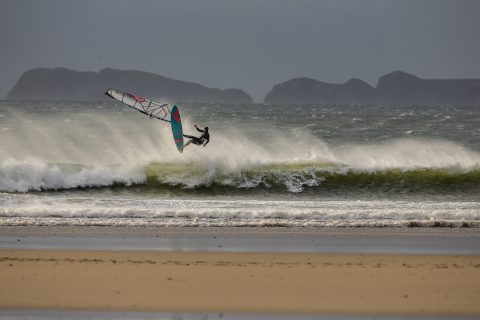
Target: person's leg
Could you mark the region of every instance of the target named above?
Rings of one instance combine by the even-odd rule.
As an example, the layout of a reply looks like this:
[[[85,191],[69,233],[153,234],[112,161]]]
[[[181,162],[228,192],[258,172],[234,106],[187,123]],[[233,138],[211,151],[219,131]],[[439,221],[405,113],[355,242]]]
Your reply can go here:
[[[192,137],[192,138],[191,142],[195,144],[196,145],[202,145],[203,142],[200,138],[196,137]]]

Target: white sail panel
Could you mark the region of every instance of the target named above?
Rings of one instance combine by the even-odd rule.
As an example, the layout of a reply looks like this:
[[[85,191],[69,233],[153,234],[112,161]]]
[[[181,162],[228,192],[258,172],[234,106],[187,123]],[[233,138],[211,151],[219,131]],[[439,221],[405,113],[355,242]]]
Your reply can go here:
[[[161,104],[129,93],[125,93],[111,88],[107,90],[105,94],[110,97],[125,104],[134,109],[151,117],[168,122],[170,122],[170,116],[171,110],[168,104]]]

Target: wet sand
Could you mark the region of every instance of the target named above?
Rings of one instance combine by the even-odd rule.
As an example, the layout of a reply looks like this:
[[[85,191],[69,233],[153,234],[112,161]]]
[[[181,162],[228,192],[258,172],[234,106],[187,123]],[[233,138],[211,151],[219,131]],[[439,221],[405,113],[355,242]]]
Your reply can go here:
[[[294,228],[272,227],[116,227],[94,226],[0,226],[0,248],[9,249],[41,249],[110,250],[177,251],[211,252],[286,253],[351,253],[374,254],[441,254],[464,255],[480,255],[480,229],[472,228],[318,228],[310,227]]]
[[[175,312],[286,315],[433,315],[480,316],[480,230],[475,229],[299,228],[135,228],[45,226],[0,226],[0,309],[5,310],[93,310],[119,312]]]

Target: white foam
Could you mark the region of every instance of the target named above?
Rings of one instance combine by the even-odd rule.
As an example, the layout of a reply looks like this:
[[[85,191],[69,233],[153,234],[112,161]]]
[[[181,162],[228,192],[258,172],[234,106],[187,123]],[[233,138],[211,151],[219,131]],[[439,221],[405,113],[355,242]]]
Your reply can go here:
[[[471,226],[480,226],[480,202],[430,202],[379,200],[374,201],[354,200],[283,201],[247,200],[199,200],[185,199],[177,200],[167,199],[157,200],[151,199],[77,198],[48,197],[16,194],[12,195],[0,194],[0,199],[5,203],[0,209],[0,224],[6,225],[31,224],[61,224],[146,225],[252,225],[321,226],[404,226],[412,223],[432,225],[438,222],[460,226],[465,223]]]
[[[110,186],[114,184],[122,184],[127,186],[136,183],[141,183],[145,181],[145,176],[143,172],[137,168],[133,168],[96,166],[91,168],[83,167],[76,169],[65,169],[58,165],[45,163],[35,159],[30,159],[19,161],[12,159],[7,159],[0,164],[0,191],[7,192],[26,192],[32,190],[52,190],[91,187]]]

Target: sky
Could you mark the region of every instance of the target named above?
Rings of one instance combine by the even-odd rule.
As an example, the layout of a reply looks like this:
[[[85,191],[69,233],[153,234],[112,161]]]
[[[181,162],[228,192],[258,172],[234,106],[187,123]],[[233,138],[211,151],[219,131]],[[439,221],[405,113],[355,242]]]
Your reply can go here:
[[[82,71],[98,71],[106,67],[129,70],[142,70],[181,80],[196,82],[209,87],[243,89],[260,103],[274,85],[296,77],[310,77],[324,82],[342,83],[353,77],[360,78],[375,86],[379,77],[394,70],[401,70],[425,78],[480,78],[480,1],[472,0],[217,0],[0,0],[0,98],[4,97],[25,70],[37,67],[64,67]]]

